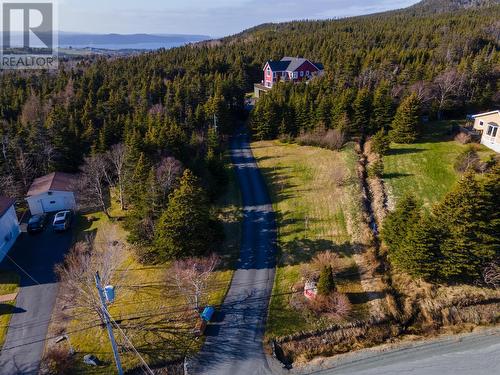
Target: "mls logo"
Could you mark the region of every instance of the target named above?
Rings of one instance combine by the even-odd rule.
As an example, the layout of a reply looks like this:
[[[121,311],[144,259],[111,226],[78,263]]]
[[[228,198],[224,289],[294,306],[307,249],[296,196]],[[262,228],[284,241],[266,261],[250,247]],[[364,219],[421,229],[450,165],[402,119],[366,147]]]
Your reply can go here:
[[[53,69],[57,68],[56,34],[55,27],[55,5],[53,1],[48,0],[36,2],[24,2],[13,0],[0,0],[0,19],[1,23],[0,54],[0,69]]]

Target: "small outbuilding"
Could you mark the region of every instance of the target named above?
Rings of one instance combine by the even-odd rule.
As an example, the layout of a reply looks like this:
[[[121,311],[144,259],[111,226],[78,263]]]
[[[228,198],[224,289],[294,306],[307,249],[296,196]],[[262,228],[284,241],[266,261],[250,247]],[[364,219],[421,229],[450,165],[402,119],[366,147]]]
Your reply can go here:
[[[54,172],[47,175],[35,179],[28,192],[26,200],[29,206],[30,211],[32,215],[59,211],[64,210],[74,210],[76,207],[76,203],[74,191],[75,175],[59,172]]]
[[[11,248],[15,242],[20,233],[19,221],[18,220],[14,205],[15,201],[14,199],[0,196],[0,263]]]

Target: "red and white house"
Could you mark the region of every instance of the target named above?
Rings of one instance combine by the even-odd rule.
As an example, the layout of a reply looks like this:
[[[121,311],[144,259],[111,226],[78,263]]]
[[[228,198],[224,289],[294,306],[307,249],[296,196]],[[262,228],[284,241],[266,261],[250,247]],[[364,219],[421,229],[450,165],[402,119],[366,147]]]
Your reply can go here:
[[[313,62],[304,58],[283,57],[280,61],[268,60],[264,66],[264,79],[262,83],[266,88],[272,88],[274,84],[281,81],[286,81],[299,82],[308,80],[313,77],[323,74],[324,69],[322,63]]]

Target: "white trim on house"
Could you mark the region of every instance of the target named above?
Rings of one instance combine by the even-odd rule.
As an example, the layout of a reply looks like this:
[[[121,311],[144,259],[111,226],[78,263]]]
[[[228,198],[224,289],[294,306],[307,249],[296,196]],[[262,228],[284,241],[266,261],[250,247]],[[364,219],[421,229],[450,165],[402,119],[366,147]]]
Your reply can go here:
[[[487,112],[474,115],[470,116],[475,119],[475,118],[491,115],[496,114],[500,114],[500,110],[495,110],[493,111]]]

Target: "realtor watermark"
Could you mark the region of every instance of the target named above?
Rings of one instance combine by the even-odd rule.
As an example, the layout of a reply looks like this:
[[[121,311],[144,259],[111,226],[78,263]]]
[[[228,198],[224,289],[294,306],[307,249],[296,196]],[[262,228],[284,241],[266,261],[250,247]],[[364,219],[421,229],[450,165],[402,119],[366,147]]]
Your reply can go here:
[[[20,70],[31,69],[57,69],[58,65],[57,44],[57,5],[55,0],[33,0],[29,2],[14,0],[0,0],[0,70],[16,69]]]

